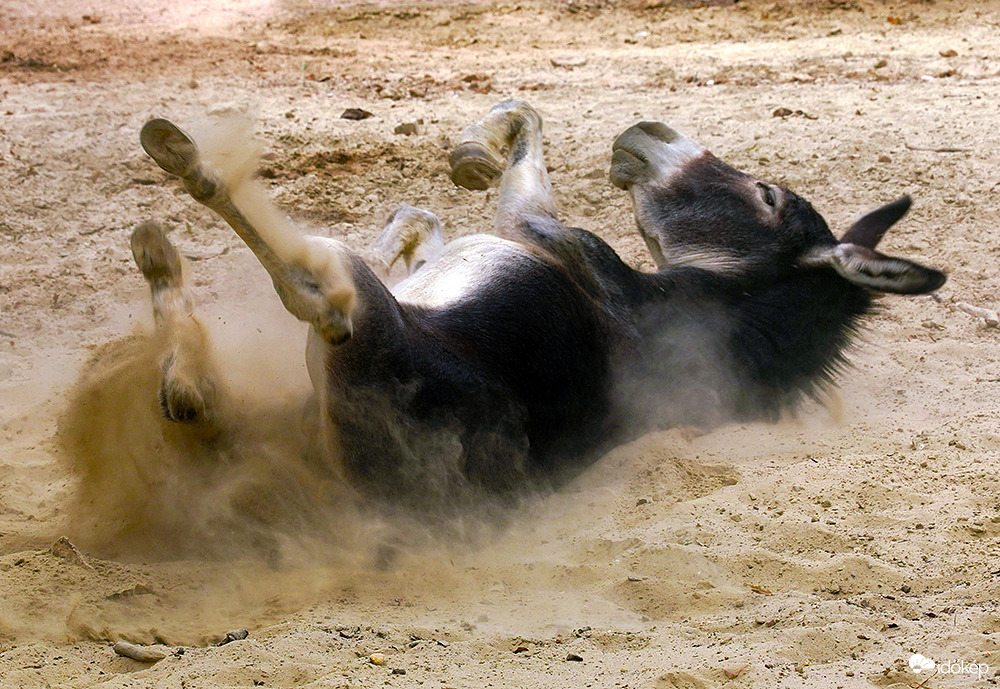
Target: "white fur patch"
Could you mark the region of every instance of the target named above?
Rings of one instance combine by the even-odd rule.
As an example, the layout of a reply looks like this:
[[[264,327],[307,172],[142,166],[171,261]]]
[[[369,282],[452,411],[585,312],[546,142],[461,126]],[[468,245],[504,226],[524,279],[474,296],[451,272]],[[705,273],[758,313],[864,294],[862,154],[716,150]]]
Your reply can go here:
[[[693,139],[686,136],[681,135],[668,144],[658,141],[643,150],[649,165],[657,172],[657,181],[661,183],[673,176],[685,165],[706,153],[706,148]]]
[[[731,253],[721,250],[689,248],[670,246],[663,250],[664,263],[659,267],[678,266],[690,266],[717,273],[731,274],[740,272],[744,266],[744,261],[739,257]]]
[[[519,263],[543,260],[519,244],[492,235],[472,235],[457,239],[447,244],[437,260],[427,264],[399,283],[393,289],[394,296],[402,302],[431,307],[442,307],[457,302],[484,285],[502,280],[505,273]]]

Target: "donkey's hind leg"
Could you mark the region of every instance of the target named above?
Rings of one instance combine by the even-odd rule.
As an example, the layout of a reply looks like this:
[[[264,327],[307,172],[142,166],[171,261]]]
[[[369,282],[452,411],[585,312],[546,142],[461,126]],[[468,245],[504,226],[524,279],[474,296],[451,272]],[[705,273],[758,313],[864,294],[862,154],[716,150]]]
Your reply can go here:
[[[131,246],[135,262],[150,286],[155,324],[159,333],[166,341],[165,353],[160,361],[161,379],[158,395],[162,414],[169,420],[182,423],[210,422],[215,418],[217,391],[208,335],[203,325],[194,314],[192,297],[184,278],[180,255],[157,223],[145,221],[132,232]]]
[[[304,237],[267,198],[266,191],[252,179],[256,161],[254,144],[235,126],[217,132],[207,151],[201,151],[190,137],[169,121],[155,118],[144,125],[140,137],[143,148],[164,170],[181,178],[191,196],[223,217],[253,252],[272,279],[275,289],[287,310],[301,320],[309,323],[327,343],[340,344],[352,336],[351,315],[355,305],[356,292],[349,269],[350,257],[340,243]]]

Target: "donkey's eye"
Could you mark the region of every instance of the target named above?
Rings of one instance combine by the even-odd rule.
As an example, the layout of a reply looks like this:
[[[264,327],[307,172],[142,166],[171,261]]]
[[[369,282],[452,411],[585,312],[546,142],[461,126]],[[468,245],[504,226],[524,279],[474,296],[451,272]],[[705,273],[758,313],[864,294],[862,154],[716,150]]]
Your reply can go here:
[[[770,186],[759,182],[756,184],[761,191],[764,202],[770,207],[774,207],[776,203],[776,199],[773,191]]]

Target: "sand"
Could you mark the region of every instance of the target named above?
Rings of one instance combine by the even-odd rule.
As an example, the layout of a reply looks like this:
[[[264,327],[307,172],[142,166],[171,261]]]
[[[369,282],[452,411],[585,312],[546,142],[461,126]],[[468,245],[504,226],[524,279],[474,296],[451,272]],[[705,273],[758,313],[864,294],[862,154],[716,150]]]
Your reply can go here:
[[[800,687],[908,686],[961,687],[995,683],[1000,664],[1000,331],[958,307],[1000,307],[997,117],[1000,98],[1000,6],[994,3],[827,0],[729,3],[603,2],[380,4],[192,2],[1,1],[0,25],[0,687],[11,687]],[[275,410],[304,389],[303,329],[283,312],[266,276],[232,232],[183,193],[138,147],[138,129],[151,116],[193,125],[228,107],[248,111],[265,145],[264,177],[278,203],[310,229],[368,247],[398,201],[424,206],[440,214],[449,237],[489,229],[495,196],[456,189],[447,178],[447,155],[461,128],[510,95],[530,100],[544,117],[551,175],[564,219],[604,236],[632,265],[651,267],[625,195],[607,182],[611,141],[637,119],[663,119],[735,165],[804,194],[840,232],[860,213],[908,192],[914,209],[884,240],[884,249],[949,270],[949,281],[936,297],[886,298],[863,332],[832,403],[808,406],[780,424],[659,432],[615,450],[562,491],[530,501],[499,531],[429,540],[424,528],[344,511],[316,538],[285,541],[281,557],[268,559],[238,538],[221,556],[218,533],[184,532],[184,513],[204,527],[206,515],[180,498],[124,533],[109,519],[81,520],[79,485],[57,431],[81,393],[76,379],[88,359],[150,322],[148,294],[129,253],[128,234],[141,220],[158,219],[187,257],[203,315],[242,390]],[[151,646],[167,656],[152,665],[117,656],[110,646],[120,640]],[[918,675],[907,664],[917,652],[938,663]],[[351,106],[374,114],[361,122],[339,118]],[[249,637],[217,647],[230,630],[243,628]]]

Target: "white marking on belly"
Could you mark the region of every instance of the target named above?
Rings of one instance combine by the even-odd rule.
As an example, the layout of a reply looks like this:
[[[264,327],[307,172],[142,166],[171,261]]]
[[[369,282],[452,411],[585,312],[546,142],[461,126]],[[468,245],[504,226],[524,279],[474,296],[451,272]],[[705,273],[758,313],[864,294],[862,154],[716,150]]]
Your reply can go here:
[[[520,244],[489,235],[472,235],[457,239],[447,244],[437,260],[427,264],[399,283],[392,290],[397,299],[402,302],[432,307],[442,307],[456,302],[486,284],[499,280],[515,266],[526,261],[544,261]]]

